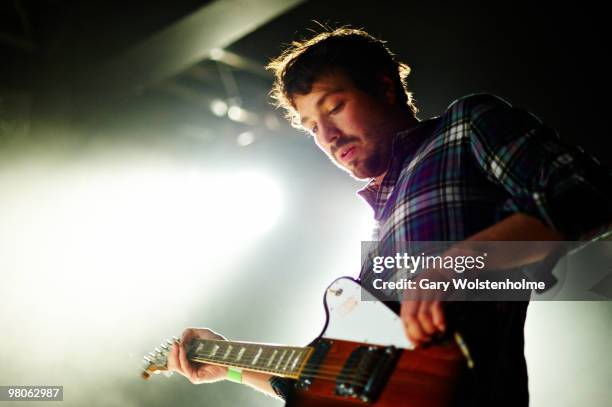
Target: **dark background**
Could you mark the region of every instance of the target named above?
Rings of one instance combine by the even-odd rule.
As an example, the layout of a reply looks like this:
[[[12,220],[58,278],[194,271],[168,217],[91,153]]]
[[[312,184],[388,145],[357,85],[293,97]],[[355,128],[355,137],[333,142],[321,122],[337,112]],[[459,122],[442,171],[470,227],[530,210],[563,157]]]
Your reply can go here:
[[[603,3],[592,1],[575,3],[519,1],[507,2],[466,0],[459,2],[429,1],[425,2],[389,1],[375,3],[362,1],[313,1],[305,2],[244,35],[225,48],[262,66],[279,53],[282,44],[309,34],[309,29],[319,29],[315,21],[333,26],[348,24],[368,31],[386,40],[399,59],[414,68],[409,83],[417,99],[422,118],[438,115],[456,98],[474,92],[491,92],[533,112],[557,130],[563,138],[577,143],[609,165],[611,157],[606,152],[605,114],[609,73],[607,22]],[[5,125],[16,117],[31,123],[30,137],[39,137],[38,130],[50,122],[87,124],[82,133],[94,137],[91,132],[119,122],[136,122],[133,126],[142,127],[142,111],[149,109],[171,129],[176,123],[195,122],[194,112],[203,120],[214,120],[214,116],[204,118],[196,101],[170,93],[164,86],[177,82],[203,97],[229,97],[221,82],[216,64],[205,58],[184,69],[137,84],[137,89],[122,92],[114,88],[126,84],[108,79],[100,69],[116,63],[113,75],[129,77],[135,68],[126,62],[125,53],[208,3],[200,1],[136,2],[43,0],[39,1],[3,1],[0,6],[0,90],[3,94],[0,118]],[[271,84],[268,77],[229,67],[233,72],[243,104],[260,113],[270,110],[265,94]],[[154,57],[173,44],[158,44],[146,56],[150,61],[148,71],[168,62]],[[13,136],[6,131],[0,135],[4,140]],[[93,120],[101,115],[105,121]]]

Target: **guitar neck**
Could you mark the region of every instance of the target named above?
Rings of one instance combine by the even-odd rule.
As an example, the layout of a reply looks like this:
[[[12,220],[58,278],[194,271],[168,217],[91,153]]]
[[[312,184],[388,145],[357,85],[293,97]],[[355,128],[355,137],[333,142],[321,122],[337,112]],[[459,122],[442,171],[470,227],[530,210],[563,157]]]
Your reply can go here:
[[[265,372],[277,376],[298,379],[313,349],[312,347],[293,347],[263,344],[209,339],[197,339],[192,342],[188,350],[188,358],[193,361],[228,367],[235,367],[258,372]]]

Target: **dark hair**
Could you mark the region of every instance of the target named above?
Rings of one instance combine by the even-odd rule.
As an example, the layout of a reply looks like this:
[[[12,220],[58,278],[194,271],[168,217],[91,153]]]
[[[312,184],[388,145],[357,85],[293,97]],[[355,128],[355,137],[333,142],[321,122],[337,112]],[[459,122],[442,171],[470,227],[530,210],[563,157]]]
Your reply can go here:
[[[345,27],[319,34],[307,40],[295,41],[276,58],[268,64],[267,69],[273,71],[275,78],[274,84],[270,94],[275,101],[276,106],[285,109],[287,119],[296,127],[300,127],[298,114],[293,103],[293,94],[307,94],[311,91],[313,83],[323,75],[339,70],[348,75],[357,87],[373,95],[379,95],[381,90],[380,74],[385,74],[393,80],[399,102],[406,105],[414,116],[417,112],[412,93],[407,90],[406,78],[410,72],[410,67],[395,60],[393,55],[382,40],[378,40],[364,31]]]

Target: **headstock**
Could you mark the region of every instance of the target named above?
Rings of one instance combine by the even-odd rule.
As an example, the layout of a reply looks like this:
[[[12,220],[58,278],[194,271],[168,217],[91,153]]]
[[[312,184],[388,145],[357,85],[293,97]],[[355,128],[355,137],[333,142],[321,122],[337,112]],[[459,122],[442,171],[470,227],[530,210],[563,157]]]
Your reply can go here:
[[[173,374],[167,370],[167,356],[173,343],[178,343],[179,339],[176,337],[172,338],[163,343],[152,352],[145,356],[143,362],[143,370],[141,374],[141,377],[146,380],[150,378],[151,374],[164,373],[167,377]]]

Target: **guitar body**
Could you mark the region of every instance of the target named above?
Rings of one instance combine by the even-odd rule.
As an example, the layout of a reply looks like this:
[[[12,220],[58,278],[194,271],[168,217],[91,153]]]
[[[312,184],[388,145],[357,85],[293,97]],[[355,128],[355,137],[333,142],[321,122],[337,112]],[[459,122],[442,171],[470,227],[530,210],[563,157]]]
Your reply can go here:
[[[325,328],[319,337],[309,345],[315,349],[304,371],[288,396],[286,406],[291,407],[322,407],[368,405],[380,407],[394,406],[419,407],[444,407],[461,405],[461,381],[467,369],[465,359],[458,345],[453,341],[414,350],[412,345],[406,338],[401,319],[383,303],[376,300],[355,281],[349,278],[339,278],[327,289],[324,302],[327,318]]]

